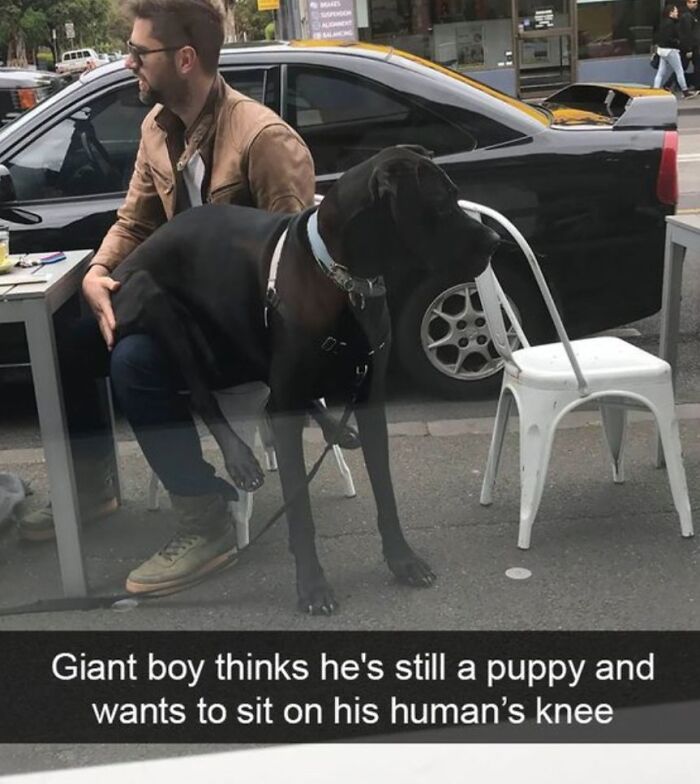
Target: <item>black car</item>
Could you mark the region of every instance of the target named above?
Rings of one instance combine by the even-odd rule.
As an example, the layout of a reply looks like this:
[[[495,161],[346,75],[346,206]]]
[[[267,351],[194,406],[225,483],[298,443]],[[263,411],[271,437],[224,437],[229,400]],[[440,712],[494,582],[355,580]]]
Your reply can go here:
[[[65,83],[61,77],[54,73],[29,69],[0,67],[0,128],[17,117],[23,112],[33,107],[42,100],[63,87]]]
[[[316,164],[318,192],[324,193],[342,172],[390,144],[421,144],[459,186],[461,197],[497,208],[513,221],[536,250],[572,336],[610,328],[654,313],[660,306],[665,216],[674,212],[677,195],[676,99],[662,91],[625,86],[573,85],[537,106],[526,104],[440,66],[391,49],[365,45],[274,44],[225,48],[220,59],[221,74],[236,88],[271,106],[301,133],[311,150]],[[131,176],[145,109],[138,101],[135,78],[120,62],[97,68],[20,118],[0,135],[0,222],[10,224],[12,252],[97,247],[114,218]],[[405,372],[429,390],[452,398],[487,392],[497,384],[501,365],[488,334],[473,283],[456,269],[450,276],[430,277],[408,274],[391,285],[396,355]],[[505,241],[496,256],[496,269],[530,337],[541,340],[550,334],[546,313],[525,261],[513,244]]]

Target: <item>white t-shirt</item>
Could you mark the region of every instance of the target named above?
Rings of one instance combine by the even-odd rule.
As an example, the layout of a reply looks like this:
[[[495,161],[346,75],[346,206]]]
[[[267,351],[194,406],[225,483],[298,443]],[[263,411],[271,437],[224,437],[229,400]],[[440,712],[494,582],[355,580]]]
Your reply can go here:
[[[184,182],[186,186],[191,206],[193,207],[202,205],[202,185],[205,173],[205,166],[202,157],[198,151],[193,154],[188,163],[182,172]]]

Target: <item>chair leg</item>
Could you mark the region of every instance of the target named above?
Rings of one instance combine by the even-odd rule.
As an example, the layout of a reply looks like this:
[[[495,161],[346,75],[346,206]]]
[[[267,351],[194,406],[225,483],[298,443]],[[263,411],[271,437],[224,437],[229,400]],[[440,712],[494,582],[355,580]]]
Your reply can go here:
[[[626,408],[621,405],[607,405],[601,402],[600,409],[605,437],[612,461],[613,482],[618,483],[624,483],[624,476],[623,455],[626,431]]]
[[[527,416],[527,411],[524,406],[520,413],[520,456],[521,478],[521,501],[518,546],[521,550],[530,548],[531,531],[541,500],[549,462],[554,431],[549,420],[538,421]]]
[[[489,506],[493,500],[493,492],[499,468],[508,421],[513,401],[512,393],[502,390],[498,405],[487,463],[484,474],[480,499],[480,505]]]
[[[149,511],[159,511],[159,499],[160,481],[158,476],[155,471],[151,471],[151,475],[149,485],[147,501],[147,507]]]
[[[258,429],[265,454],[266,464],[266,470],[269,472],[274,472],[278,470],[276,455],[274,448],[274,440],[268,414],[263,413],[259,420]]]
[[[250,540],[249,533],[249,529],[253,508],[253,493],[238,490],[239,497],[237,501],[230,501],[229,508],[235,526],[238,550],[248,546]]]
[[[672,390],[663,395],[664,400],[658,402],[658,410],[657,423],[662,445],[673,501],[680,519],[681,532],[683,537],[692,537],[694,533],[691,510],[683,461],[679,430]]]
[[[342,450],[339,446],[335,445],[334,444],[333,449],[334,456],[345,485],[345,497],[350,498],[357,496],[351,472],[344,458]]]

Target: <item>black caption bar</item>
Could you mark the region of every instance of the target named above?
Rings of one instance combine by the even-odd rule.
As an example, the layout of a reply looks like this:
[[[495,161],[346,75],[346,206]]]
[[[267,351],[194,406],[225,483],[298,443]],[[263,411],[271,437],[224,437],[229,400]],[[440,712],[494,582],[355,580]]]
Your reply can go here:
[[[287,632],[69,633],[5,632],[0,633],[0,696],[0,742],[267,742],[308,742],[362,739],[441,741],[692,741],[700,738],[700,632],[567,632],[375,632],[291,633]],[[676,733],[671,720],[664,703],[684,703],[685,711]]]

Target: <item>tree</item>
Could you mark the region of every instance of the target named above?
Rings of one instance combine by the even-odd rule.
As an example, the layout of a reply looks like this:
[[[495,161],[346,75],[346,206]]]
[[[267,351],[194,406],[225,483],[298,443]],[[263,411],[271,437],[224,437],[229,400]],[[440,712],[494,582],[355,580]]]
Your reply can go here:
[[[71,39],[65,38],[65,22],[74,23],[76,35],[75,42],[91,46],[122,45],[128,36],[117,0],[2,0],[3,12],[0,21],[0,58],[11,64],[26,65],[28,60],[34,60],[34,53],[39,46],[49,46],[58,57],[57,49],[71,48]],[[56,47],[52,35],[53,29],[57,32]]]
[[[265,36],[265,28],[273,19],[273,12],[259,12],[257,6],[257,0],[225,0],[226,20],[226,41],[247,40],[263,40]]]

